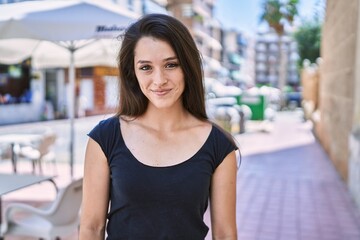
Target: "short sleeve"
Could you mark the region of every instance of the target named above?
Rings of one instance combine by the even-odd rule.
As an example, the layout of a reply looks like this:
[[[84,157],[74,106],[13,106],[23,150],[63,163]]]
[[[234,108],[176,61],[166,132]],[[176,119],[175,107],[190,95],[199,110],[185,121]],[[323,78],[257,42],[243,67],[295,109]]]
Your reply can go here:
[[[214,126],[214,139],[215,147],[214,145],[215,153],[215,160],[214,164],[216,169],[219,165],[220,165],[227,155],[233,151],[237,150],[238,148],[234,140],[230,134],[221,129],[215,125]]]
[[[115,138],[118,126],[116,124],[120,123],[119,122],[117,117],[113,117],[106,119],[99,122],[88,134],[88,136],[98,143],[108,160],[114,145],[116,139]]]

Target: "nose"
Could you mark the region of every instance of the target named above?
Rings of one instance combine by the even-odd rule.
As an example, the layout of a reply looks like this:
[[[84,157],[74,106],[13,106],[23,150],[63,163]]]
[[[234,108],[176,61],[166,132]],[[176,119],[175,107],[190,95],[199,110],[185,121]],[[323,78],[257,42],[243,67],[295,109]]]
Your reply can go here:
[[[161,86],[167,83],[167,81],[165,75],[162,70],[158,69],[159,70],[154,71],[153,76],[153,83],[158,86]]]

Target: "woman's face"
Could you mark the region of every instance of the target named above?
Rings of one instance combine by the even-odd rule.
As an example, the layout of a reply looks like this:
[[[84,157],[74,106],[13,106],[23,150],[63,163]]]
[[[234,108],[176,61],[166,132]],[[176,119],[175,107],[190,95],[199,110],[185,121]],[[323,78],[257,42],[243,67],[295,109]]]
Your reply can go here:
[[[182,99],[181,97],[184,91],[185,86],[184,75],[178,59],[173,49],[167,42],[151,37],[141,37],[136,46],[134,52],[134,63],[135,73],[141,89],[143,93],[149,100],[149,105],[152,105],[157,108],[168,108],[173,107],[176,105],[182,106]]]

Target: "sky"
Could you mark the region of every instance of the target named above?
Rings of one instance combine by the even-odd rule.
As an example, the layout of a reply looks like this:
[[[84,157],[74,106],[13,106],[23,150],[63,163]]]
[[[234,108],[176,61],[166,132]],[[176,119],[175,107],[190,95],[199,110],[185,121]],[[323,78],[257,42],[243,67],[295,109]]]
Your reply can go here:
[[[261,13],[261,5],[264,0],[216,0],[215,11],[215,15],[216,17],[226,29],[233,29],[246,32],[250,34],[255,34],[259,26],[264,28],[265,23],[260,24],[259,20]],[[322,5],[324,5],[325,0],[300,0],[299,8],[299,12],[300,18],[299,17],[298,22],[303,18],[312,18],[314,15],[316,4],[318,1]]]

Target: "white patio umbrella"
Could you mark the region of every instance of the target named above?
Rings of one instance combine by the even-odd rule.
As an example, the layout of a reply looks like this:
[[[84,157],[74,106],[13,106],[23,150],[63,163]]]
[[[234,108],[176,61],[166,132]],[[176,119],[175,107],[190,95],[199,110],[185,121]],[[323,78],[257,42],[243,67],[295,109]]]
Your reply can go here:
[[[66,42],[64,42],[60,45],[54,42],[31,39],[23,39],[17,38],[15,39],[4,39],[0,40],[0,63],[8,65],[18,63],[31,57],[31,63],[33,67],[37,69],[62,67],[65,68],[69,67],[70,63],[70,58],[71,52],[65,47]],[[74,66],[77,67],[103,66],[116,67],[116,58],[121,45],[121,41],[115,38],[111,39],[99,39],[95,40],[75,41],[80,47],[74,53]]]
[[[114,39],[133,21],[140,16],[136,14],[122,9],[117,5],[105,1],[85,0],[50,0],[46,1],[31,1],[0,5],[0,49],[1,62],[8,63],[12,60],[18,61],[20,56],[28,54],[34,58],[34,63],[43,67],[46,65],[41,65],[41,57],[35,53],[40,49],[41,45],[48,45],[49,49],[54,49],[48,51],[49,55],[55,48],[54,44],[61,46],[66,50],[63,54],[68,55],[69,79],[69,87],[73,90],[70,99],[68,108],[70,123],[70,160],[71,176],[73,176],[74,152],[73,146],[74,142],[74,108],[75,52],[79,52],[87,47],[94,46],[95,42],[100,43],[105,41],[98,39]],[[55,58],[52,61],[48,59],[48,66],[52,62],[59,67],[64,65],[64,60],[61,65]],[[18,46],[14,51],[11,51],[10,45]],[[45,60],[47,55],[42,55]],[[7,48],[5,44],[9,44]]]

